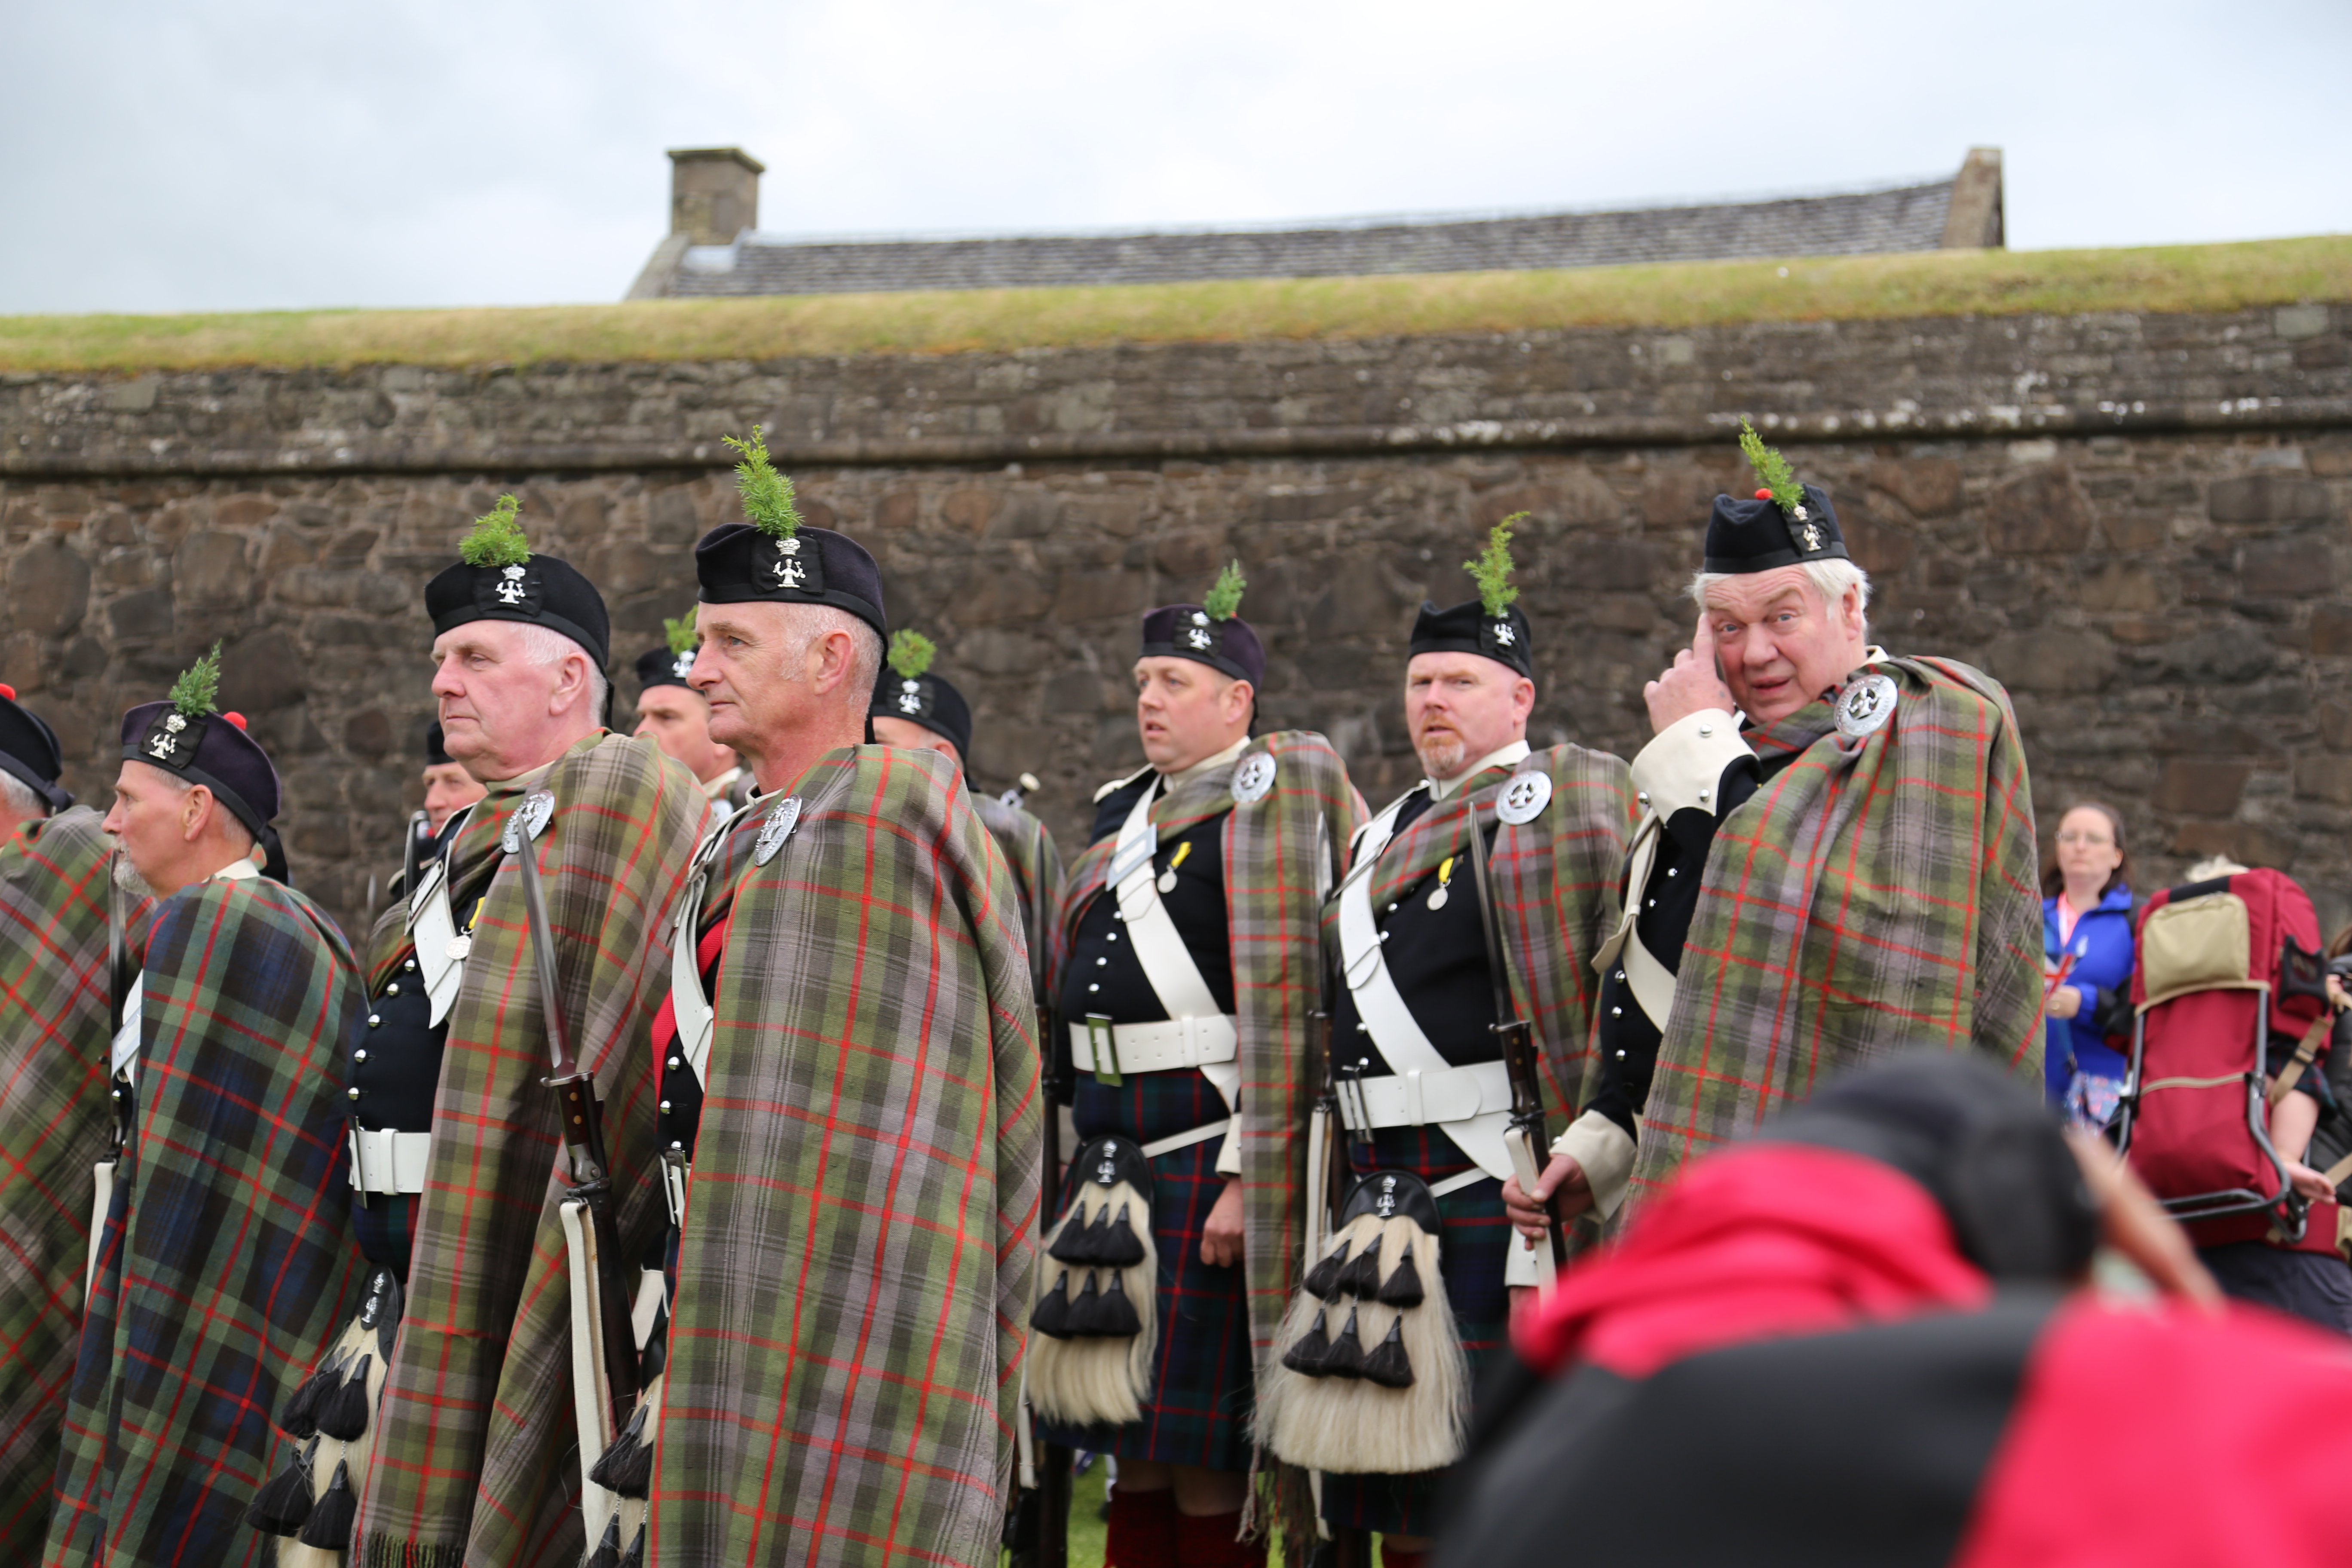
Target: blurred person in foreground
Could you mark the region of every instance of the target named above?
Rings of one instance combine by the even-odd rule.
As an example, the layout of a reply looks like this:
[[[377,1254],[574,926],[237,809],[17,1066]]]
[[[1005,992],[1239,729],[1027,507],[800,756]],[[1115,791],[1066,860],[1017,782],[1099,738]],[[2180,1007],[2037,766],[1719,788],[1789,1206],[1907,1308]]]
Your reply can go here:
[[[96,810],[78,805],[60,784],[64,758],[53,731],[0,686],[0,1562],[19,1563],[37,1556],[48,1516],[59,1423],[65,1405],[88,1267],[94,1166],[107,1148],[106,1039],[111,1026],[108,925],[111,845]]]
[[[2128,882],[2130,865],[2120,813],[2101,803],[2083,801],[2063,813],[2042,875],[2047,1035],[2044,1075],[2050,1100],[2078,1127],[2096,1131],[2114,1119],[2128,1065],[2123,1055],[2105,1043],[2104,1024],[2119,996],[2128,998],[2134,960],[2133,897]]]
[[[1439,1562],[1490,1568],[1572,1560],[1594,1567],[1733,1563],[2272,1565],[2352,1563],[2336,1500],[2352,1446],[2340,1414],[2352,1400],[2352,1364],[2337,1341],[2276,1316],[2225,1304],[2181,1233],[2103,1146],[2072,1132],[1984,1061],[1925,1055],[1843,1078],[1746,1142],[1696,1163],[1642,1210],[1624,1238],[1570,1276],[1514,1334],[1517,1377],[1490,1385],[1468,1485],[1455,1501]],[[2089,1266],[2100,1240],[2155,1282],[2155,1299],[2121,1298],[2090,1285]]]

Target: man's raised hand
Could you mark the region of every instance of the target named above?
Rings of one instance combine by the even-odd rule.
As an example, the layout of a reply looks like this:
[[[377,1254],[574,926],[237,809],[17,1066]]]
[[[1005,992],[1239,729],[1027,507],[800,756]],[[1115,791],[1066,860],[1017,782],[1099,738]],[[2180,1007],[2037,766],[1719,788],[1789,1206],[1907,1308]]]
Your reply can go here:
[[[1662,731],[1690,714],[1711,709],[1731,712],[1736,702],[1717,670],[1717,652],[1707,612],[1699,614],[1691,647],[1675,654],[1673,665],[1643,689],[1654,732]]]

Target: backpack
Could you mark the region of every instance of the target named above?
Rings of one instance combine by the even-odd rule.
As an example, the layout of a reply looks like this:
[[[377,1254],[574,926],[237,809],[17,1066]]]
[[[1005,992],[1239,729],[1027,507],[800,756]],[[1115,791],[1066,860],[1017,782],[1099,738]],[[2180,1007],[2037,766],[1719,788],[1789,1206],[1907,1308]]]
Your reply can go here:
[[[2328,1016],[2316,917],[2307,894],[2293,879],[2273,869],[2254,869],[2160,891],[2149,900],[2140,920],[2135,945],[2129,1067],[2117,1122],[2117,1146],[2135,1172],[2201,1246],[2239,1238],[2303,1243],[2308,1216],[2268,1135],[2268,1109],[2287,1092],[2324,1047]],[[2294,1056],[2266,1087],[2274,1042],[2296,1041]],[[2312,1240],[2332,1249],[2337,1229],[2332,1214]]]

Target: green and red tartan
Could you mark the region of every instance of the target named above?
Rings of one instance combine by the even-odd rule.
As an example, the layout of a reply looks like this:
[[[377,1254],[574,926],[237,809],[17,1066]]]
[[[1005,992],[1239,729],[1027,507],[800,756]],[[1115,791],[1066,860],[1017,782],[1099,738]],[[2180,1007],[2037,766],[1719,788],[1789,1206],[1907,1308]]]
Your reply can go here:
[[[1245,1279],[1254,1361],[1267,1355],[1297,1279],[1304,1240],[1307,1121],[1323,1071],[1314,1051],[1311,1015],[1320,1007],[1322,987],[1320,920],[1323,895],[1366,811],[1341,760],[1323,735],[1287,730],[1252,740],[1236,762],[1236,769],[1256,753],[1271,754],[1276,765],[1270,793],[1253,805],[1234,801],[1229,771],[1215,770],[1155,799],[1149,814],[1164,842],[1194,824],[1228,809],[1223,858],[1241,1071],[1238,1121],[1244,1207]],[[1084,905],[1099,891],[1116,843],[1115,834],[1092,844],[1072,868],[1057,924],[1056,952],[1065,952]]]
[[[787,797],[802,803],[796,826],[764,867],[740,860],[715,994],[716,1017],[682,1242],[653,1479],[649,1563],[671,1564],[842,1563],[993,1563],[1013,1478],[1013,1434],[1040,1186],[1042,1085],[1027,965],[1010,868],[974,811],[952,759],[929,751],[863,746],[829,752],[790,790],[754,804],[739,835],[757,836]]]
[[[558,1208],[567,1184],[552,1095],[543,1085],[551,1062],[518,868],[509,856],[497,867],[473,927],[473,945],[448,1021],[425,1192],[417,1199],[404,1321],[383,1395],[355,1537],[368,1565],[561,1563],[580,1556],[579,1475],[570,1378],[569,1300]],[[543,788],[556,799],[551,824],[534,842],[556,952],[559,984],[577,1059],[604,1088],[608,1151],[616,1172],[643,1172],[652,1161],[655,1112],[630,1065],[646,1055],[651,1015],[667,987],[668,918],[709,805],[693,776],[647,742],[600,731],[544,769],[493,786],[448,851],[453,887],[475,883],[520,801]],[[660,1220],[649,1189],[639,1184],[617,1207],[623,1237],[641,1248]],[[380,921],[372,946],[372,973],[396,963],[406,942],[397,910]]]
[[[348,1230],[340,1047],[364,1006],[359,973],[341,932],[303,895],[265,878],[200,883],[158,903],[147,933],[134,1129],[119,1166],[75,1370],[44,1563],[53,1568],[100,1563],[212,1564],[273,1561],[278,1542],[244,1525],[245,1506],[274,1466],[271,1419],[290,1371],[353,1309],[365,1268]]]
[[[1980,1050],[2038,1086],[2042,1070],[2041,914],[2034,824],[2025,757],[2007,695],[1990,677],[1952,660],[1881,658],[1864,668],[1895,679],[1900,695],[1892,719],[1865,737],[1841,736],[1829,700],[1747,735],[1759,755],[1798,754],[1721,825],[1714,840],[1657,1060],[1633,1177],[1636,1194],[1659,1187],[1690,1158],[1809,1095],[1822,1078],[1910,1047]]]
[[[1042,821],[1026,810],[985,795],[974,794],[971,797],[976,813],[1005,857],[1015,879],[1024,936],[1034,955],[1040,937],[1035,928],[1039,913],[1049,925],[1058,907],[1066,875],[1057,844]],[[1045,979],[1050,985],[1058,971],[1052,965],[1049,942]]]
[[[24,1563],[37,1557],[45,1536],[58,1458],[58,1424],[65,1408],[80,1317],[96,1161],[106,1154],[110,1120],[106,1065],[110,1033],[107,908],[111,847],[96,810],[79,806],[21,827],[0,846],[0,1563]]]

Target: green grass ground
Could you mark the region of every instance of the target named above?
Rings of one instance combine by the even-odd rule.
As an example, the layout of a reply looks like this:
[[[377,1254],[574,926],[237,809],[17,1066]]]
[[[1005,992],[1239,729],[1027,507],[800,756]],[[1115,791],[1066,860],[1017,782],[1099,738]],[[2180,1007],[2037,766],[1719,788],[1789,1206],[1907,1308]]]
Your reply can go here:
[[[461,367],[550,362],[709,361],[888,353],[944,353],[1116,343],[1331,338],[1614,326],[1667,329],[1756,321],[2113,311],[2217,311],[2302,301],[2352,300],[2352,236],[2331,236],[2237,244],[2042,252],[1982,251],[1418,276],[1231,281],[1111,288],[983,290],[641,302],[509,309],[0,317],[0,371],[129,373],[256,365],[345,367],[373,363]]]

